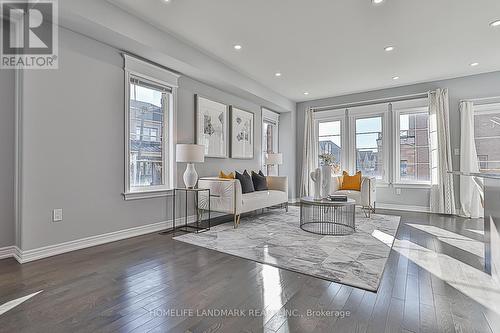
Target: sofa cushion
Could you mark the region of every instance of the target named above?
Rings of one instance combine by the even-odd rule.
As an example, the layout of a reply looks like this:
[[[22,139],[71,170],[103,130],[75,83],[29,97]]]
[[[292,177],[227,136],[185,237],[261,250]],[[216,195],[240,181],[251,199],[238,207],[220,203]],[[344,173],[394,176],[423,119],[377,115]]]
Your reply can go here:
[[[263,191],[268,190],[267,180],[265,176],[260,174],[263,172],[259,171],[259,174],[258,174],[253,171],[252,172],[252,179],[255,191]]]
[[[236,171],[236,177],[240,182],[242,190],[242,194],[250,193],[255,191],[253,183],[252,178],[248,173],[246,169],[243,174],[240,174],[240,173]]]
[[[258,191],[242,195],[242,212],[247,212],[284,203],[288,201],[287,193],[281,191],[271,190],[266,191]]]
[[[355,175],[351,176],[345,171],[344,170],[341,183],[340,190],[353,190],[360,191],[361,189],[361,183],[362,175],[360,171],[358,171]]]
[[[228,174],[226,174],[222,171],[220,171],[219,174],[219,178],[226,179],[234,179],[235,177],[233,172],[232,172]]]

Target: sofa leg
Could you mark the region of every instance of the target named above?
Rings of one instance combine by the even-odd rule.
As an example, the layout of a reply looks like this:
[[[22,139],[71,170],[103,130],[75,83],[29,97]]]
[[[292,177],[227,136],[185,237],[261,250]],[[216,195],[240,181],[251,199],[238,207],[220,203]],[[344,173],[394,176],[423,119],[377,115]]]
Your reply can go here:
[[[241,214],[237,216],[237,225],[239,228],[240,223]]]
[[[289,205],[287,201],[285,204],[285,210],[287,213],[289,209]]]

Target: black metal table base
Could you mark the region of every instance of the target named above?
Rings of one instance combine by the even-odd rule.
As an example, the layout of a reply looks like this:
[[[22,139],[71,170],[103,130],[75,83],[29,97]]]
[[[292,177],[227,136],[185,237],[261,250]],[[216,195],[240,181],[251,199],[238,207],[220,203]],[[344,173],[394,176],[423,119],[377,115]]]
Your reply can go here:
[[[173,237],[177,231],[189,233],[199,233],[209,231],[211,227],[211,218],[210,195],[210,189],[199,189],[177,188],[173,190],[173,195],[172,202],[173,206],[172,210],[173,212],[172,217],[173,225],[172,229],[166,230],[159,234],[168,234],[173,233]],[[176,225],[176,197],[178,197],[177,192],[181,192],[185,192],[184,201],[185,208],[184,211],[184,225]],[[194,193],[195,214],[196,218],[195,222],[188,223],[188,193]],[[203,222],[203,216],[204,212],[208,212],[208,219]],[[205,222],[207,223],[207,227],[201,226]]]
[[[305,231],[316,234],[323,235],[334,235],[339,236],[351,234],[355,232],[355,202],[349,202],[341,203],[322,200],[316,201],[310,198],[302,198],[300,204],[300,228]]]

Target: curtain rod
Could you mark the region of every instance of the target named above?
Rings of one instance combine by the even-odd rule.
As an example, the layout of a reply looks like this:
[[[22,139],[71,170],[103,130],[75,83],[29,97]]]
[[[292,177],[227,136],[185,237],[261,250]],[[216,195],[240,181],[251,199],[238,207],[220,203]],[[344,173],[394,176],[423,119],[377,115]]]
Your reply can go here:
[[[313,107],[311,109],[315,112],[330,110],[334,109],[338,109],[362,106],[368,105],[376,103],[385,103],[423,98],[428,97],[428,94],[432,92],[427,91],[421,93],[405,95],[398,96],[385,98],[368,100],[356,102],[333,105]]]
[[[500,99],[500,96],[493,96],[491,97],[476,98],[472,99],[465,99],[459,101],[461,102],[469,102],[482,101],[496,99]]]

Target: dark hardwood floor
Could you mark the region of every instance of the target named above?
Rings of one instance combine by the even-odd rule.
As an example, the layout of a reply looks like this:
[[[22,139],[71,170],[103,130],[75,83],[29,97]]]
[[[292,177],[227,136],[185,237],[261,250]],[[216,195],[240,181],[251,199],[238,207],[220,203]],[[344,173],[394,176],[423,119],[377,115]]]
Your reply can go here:
[[[411,244],[412,250],[401,247],[391,252],[378,293],[371,292],[260,264],[236,257],[172,240],[171,235],[152,234],[69,253],[21,265],[11,259],[0,260],[0,304],[42,290],[43,292],[0,316],[0,332],[241,332],[500,332],[499,315],[484,302],[481,279],[471,285],[475,272],[481,276],[482,258],[460,244],[460,235],[472,240],[481,240],[481,221],[460,219],[421,213],[405,213],[384,211],[385,214],[403,215],[397,238],[404,244]],[[486,292],[492,297],[498,297],[497,289]],[[456,278],[466,273],[469,283]],[[458,241],[453,237],[447,239],[446,234],[458,235]]]

